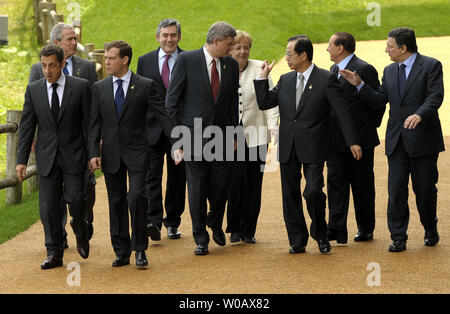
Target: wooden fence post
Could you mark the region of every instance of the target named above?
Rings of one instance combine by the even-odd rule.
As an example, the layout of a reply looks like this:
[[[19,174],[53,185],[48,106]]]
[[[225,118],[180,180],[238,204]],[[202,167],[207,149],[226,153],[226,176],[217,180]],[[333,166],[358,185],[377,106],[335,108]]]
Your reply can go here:
[[[40,28],[39,23],[41,22],[39,10],[39,4],[40,0],[33,0],[34,14],[35,24],[37,36],[37,41],[38,45],[43,45],[44,43],[43,37],[42,35],[42,31]]]
[[[17,177],[16,170],[17,155],[18,139],[19,139],[18,130],[13,133],[7,133],[7,156],[6,161],[7,165],[6,174],[7,177]],[[16,204],[21,202],[22,196],[22,183],[19,179],[18,182],[15,186],[6,189],[6,204]],[[22,111],[12,110],[7,110],[7,122],[11,123],[15,123],[19,125],[22,113]]]

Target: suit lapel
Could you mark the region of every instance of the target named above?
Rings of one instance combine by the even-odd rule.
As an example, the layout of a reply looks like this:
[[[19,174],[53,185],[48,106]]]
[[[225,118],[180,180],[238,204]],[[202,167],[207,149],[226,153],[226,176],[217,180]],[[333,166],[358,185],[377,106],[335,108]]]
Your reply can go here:
[[[153,77],[157,78],[158,82],[165,88],[163,83],[159,69],[159,52],[161,48],[159,48],[155,51],[157,52],[152,56],[151,63],[153,73]]]
[[[64,88],[63,97],[61,104],[61,107],[59,111],[58,120],[58,124],[60,120],[70,98],[72,93],[72,85],[70,82],[70,77],[68,76],[66,76],[66,80]]]
[[[317,69],[315,65],[314,65],[313,69],[310,75],[308,80],[305,84],[304,86],[304,90],[300,99],[300,103],[299,104],[296,112],[296,116],[299,114],[307,102],[314,89],[312,88],[316,85],[315,82],[317,71]]]
[[[124,115],[127,109],[130,105],[134,96],[135,92],[135,85],[137,78],[137,76],[133,73],[132,72],[125,99],[122,110],[122,114],[120,115],[121,119]]]
[[[203,81],[206,82],[207,90],[208,90],[208,94],[213,100],[213,93],[212,95],[211,85],[209,77],[208,68],[207,68],[205,55],[203,51],[203,48],[201,48],[197,51],[199,52],[201,73],[199,74],[203,77]]]
[[[408,76],[404,90],[403,95],[401,95],[401,99],[403,100],[405,96],[408,92],[411,87],[412,83],[416,80],[417,75],[421,72],[422,66],[421,58],[419,52],[416,57],[415,61]],[[398,68],[397,66],[397,70],[398,72]]]
[[[105,89],[106,102],[110,107],[113,112],[115,117],[118,117],[118,114],[116,106],[114,96],[115,98],[114,91],[114,84],[112,76],[108,76],[104,81]]]
[[[48,97],[47,85],[46,80],[45,78],[42,78],[43,83],[40,90],[42,95],[41,95],[40,99],[44,100],[43,101],[42,103],[43,109],[47,117],[47,119],[51,121],[56,128],[57,126],[56,122],[55,122],[51,111],[49,98]]]

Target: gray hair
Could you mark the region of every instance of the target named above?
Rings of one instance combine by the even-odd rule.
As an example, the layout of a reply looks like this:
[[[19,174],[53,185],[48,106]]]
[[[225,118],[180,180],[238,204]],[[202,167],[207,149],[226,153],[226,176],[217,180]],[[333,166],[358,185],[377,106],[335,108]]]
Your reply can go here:
[[[73,30],[73,28],[71,25],[61,22],[60,22],[53,26],[53,27],[50,33],[50,42],[53,43],[54,43],[55,40],[59,42],[60,41],[62,40],[62,33],[64,29],[69,29]]]
[[[156,30],[156,34],[158,37],[160,33],[162,28],[165,28],[171,26],[176,26],[177,31],[179,36],[181,35],[181,26],[179,22],[175,19],[171,18],[167,18],[162,20],[161,20]]]
[[[222,21],[220,21],[215,23],[210,27],[208,31],[206,40],[207,44],[212,44],[215,38],[218,38],[219,40],[223,40],[228,37],[233,37],[233,39],[236,35],[236,31],[235,28],[226,22]]]

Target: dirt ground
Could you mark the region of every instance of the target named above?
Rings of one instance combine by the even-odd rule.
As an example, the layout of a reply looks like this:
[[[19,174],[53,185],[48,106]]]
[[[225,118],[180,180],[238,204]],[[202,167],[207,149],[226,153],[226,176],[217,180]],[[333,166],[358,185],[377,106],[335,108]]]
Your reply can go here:
[[[90,258],[83,260],[76,252],[74,235],[69,228],[69,247],[64,254],[64,267],[44,271],[39,268],[46,256],[42,224],[38,222],[16,237],[0,246],[0,293],[100,293],[227,294],[231,293],[247,294],[350,293],[450,293],[450,157],[447,151],[439,155],[440,179],[438,185],[438,229],[442,239],[436,247],[425,247],[423,243],[424,232],[420,223],[412,191],[409,203],[411,214],[408,233],[407,251],[400,253],[388,253],[388,247],[391,242],[387,228],[386,208],[387,204],[387,165],[383,142],[375,152],[376,194],[376,227],[373,241],[366,243],[355,243],[352,239],[357,230],[355,223],[353,207],[351,202],[348,219],[349,244],[339,246],[333,241],[331,255],[320,255],[316,242],[310,239],[305,254],[292,255],[288,253],[289,246],[282,213],[280,174],[276,163],[271,164],[277,170],[264,175],[262,206],[256,236],[257,244],[237,243],[231,245],[227,234],[227,245],[221,248],[211,241],[209,256],[195,256],[190,217],[188,207],[183,214],[180,229],[183,238],[176,240],[167,239],[166,228],[162,229],[162,240],[158,242],[151,241],[147,252],[149,267],[145,270],[136,269],[133,254],[130,267],[112,268],[111,264],[115,256],[110,242],[108,209],[105,186],[103,177],[98,180],[94,227],[95,231],[91,244]],[[78,263],[81,277],[80,286],[67,285],[74,270],[66,267],[72,262]],[[449,120],[446,113],[450,110],[445,102],[440,112],[445,134],[446,147],[450,148],[450,134],[445,128]],[[380,277],[373,277],[374,268],[369,263],[378,263]],[[443,42],[450,42],[449,38],[441,41],[440,51],[450,51],[442,47]],[[379,42],[376,49],[384,51],[384,42]],[[374,278],[379,278],[379,286],[370,285]],[[357,48],[363,51],[363,43],[358,43]],[[327,67],[316,59],[316,65]],[[381,64],[389,64],[384,56]],[[426,46],[419,40],[419,48]],[[379,133],[383,138],[384,132],[382,127]],[[448,62],[449,58],[439,58]]]

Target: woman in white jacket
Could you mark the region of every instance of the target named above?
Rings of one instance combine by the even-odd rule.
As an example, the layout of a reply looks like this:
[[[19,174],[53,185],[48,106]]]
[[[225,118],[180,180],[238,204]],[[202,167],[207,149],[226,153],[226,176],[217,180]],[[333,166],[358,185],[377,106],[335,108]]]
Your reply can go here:
[[[263,61],[249,59],[249,55],[252,44],[252,37],[245,31],[237,30],[237,35],[234,40],[234,47],[230,54],[239,62],[240,81],[239,94],[239,120],[244,129],[245,137],[245,157],[243,161],[238,149],[236,154],[238,160],[233,163],[232,169],[232,180],[228,196],[227,219],[227,232],[231,233],[230,242],[234,243],[242,240],[248,243],[255,243],[255,237],[256,227],[261,205],[261,195],[264,167],[268,145],[272,136],[278,140],[278,122],[279,112],[277,107],[266,111],[259,110],[254,89],[253,80],[259,78]],[[269,76],[270,89],[274,86]]]

